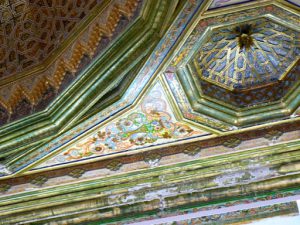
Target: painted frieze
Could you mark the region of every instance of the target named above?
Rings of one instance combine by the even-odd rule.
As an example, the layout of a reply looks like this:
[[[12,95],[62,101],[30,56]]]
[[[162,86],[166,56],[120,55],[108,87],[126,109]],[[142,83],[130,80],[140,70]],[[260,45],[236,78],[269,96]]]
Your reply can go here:
[[[48,160],[38,167],[52,166],[57,164],[73,162],[79,160],[86,159],[137,149],[154,146],[200,136],[207,135],[208,133],[178,120],[175,115],[165,92],[160,82],[157,82],[136,107],[113,121],[103,126],[101,126],[92,133],[77,143],[68,147],[63,151],[54,157]]]

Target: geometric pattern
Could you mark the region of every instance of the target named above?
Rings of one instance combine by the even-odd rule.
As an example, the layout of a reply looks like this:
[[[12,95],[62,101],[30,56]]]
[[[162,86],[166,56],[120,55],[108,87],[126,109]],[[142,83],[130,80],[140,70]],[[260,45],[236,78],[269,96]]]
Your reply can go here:
[[[27,165],[31,163],[35,160],[45,156],[48,153],[55,151],[57,151],[59,146],[61,146],[63,142],[65,144],[71,136],[76,138],[80,130],[88,129],[94,125],[91,124],[96,123],[95,121],[103,122],[102,118],[108,118],[105,116],[114,115],[114,112],[119,112],[115,110],[120,108],[127,104],[127,99],[123,98],[119,101],[118,100],[118,104],[114,104],[110,107],[112,108],[106,108],[110,110],[104,110],[97,114],[97,120],[96,117],[95,117],[85,124],[84,125],[80,124],[81,125],[77,127],[64,134],[60,137],[50,142],[49,142],[41,148],[38,149],[41,149],[39,153],[35,152],[31,156],[31,154],[18,161],[19,164],[14,167],[9,167],[13,169],[12,170],[16,171],[16,169],[15,168],[19,169],[18,165],[21,165],[23,163],[22,167],[27,162],[26,166]],[[189,95],[188,97],[188,102],[189,101],[193,104],[192,106],[192,110],[187,113],[192,116],[188,119],[193,118],[190,120],[206,125],[216,128],[215,121],[222,125],[227,123],[227,125],[229,124],[233,124],[236,126],[244,126],[244,124],[248,125],[249,124],[254,120],[258,120],[255,114],[250,118],[252,120],[249,122],[243,119],[246,117],[242,114],[242,119],[244,120],[239,120],[239,119],[234,113],[236,112],[232,112],[233,116],[229,116],[224,119],[224,112],[221,116],[219,112],[220,111],[214,110],[212,110],[208,111],[207,108],[202,107],[202,105],[199,104],[197,105],[193,103],[197,103],[201,101],[197,101],[195,94],[191,99]],[[143,80],[142,79],[138,80],[138,79],[134,82],[128,91],[125,95],[126,97],[129,96],[133,99],[132,94],[134,93],[129,90],[135,90],[137,93],[138,88],[140,88],[148,78],[144,78],[146,75],[150,74],[149,69],[151,72],[156,69],[156,60],[155,63],[151,61],[148,64],[148,61],[145,67],[148,71],[144,73],[145,72],[142,72],[138,74],[138,78],[143,77]],[[153,59],[162,58],[166,56],[160,52],[167,52],[165,47],[160,47],[165,45],[163,41],[162,44],[158,46],[158,47],[160,51],[155,51],[154,57],[151,57],[151,60]],[[168,35],[168,42],[170,38],[173,42],[174,38],[175,40],[174,36],[178,34],[174,32],[176,31],[177,33],[177,29],[174,31],[172,31],[173,36],[172,35]],[[256,9],[252,10],[249,14],[251,15],[252,11],[261,15],[260,11]],[[202,29],[202,27],[206,27],[206,24],[201,23],[201,27],[197,27],[197,29]],[[194,109],[199,116],[197,117],[192,118],[195,114],[194,113],[193,111]],[[262,117],[263,118],[259,117],[259,122],[260,122],[266,118],[262,116]],[[193,92],[193,90],[192,90],[185,91],[193,94],[197,92]],[[208,22],[212,23],[216,21],[216,23],[218,18],[214,21],[215,20],[211,20]],[[186,115],[188,115],[184,112],[182,113],[185,118],[188,118]],[[201,109],[205,109],[201,111],[200,111],[198,107],[200,105]],[[210,114],[216,114],[219,113],[219,115],[215,116]],[[123,105],[119,104],[119,102],[123,103],[125,103]],[[237,127],[232,127],[235,129],[240,129]],[[201,40],[201,38],[197,38],[196,40]],[[192,46],[198,47],[198,45],[194,45]],[[45,155],[37,155],[41,153]],[[237,16],[235,15],[241,13],[237,13],[233,16]],[[245,13],[244,15],[248,15],[248,12],[247,14]],[[178,74],[179,77],[182,74]],[[184,96],[184,92],[180,92],[183,94]],[[211,118],[215,118],[217,120],[215,120]],[[285,115],[291,115],[289,114],[285,113],[287,114]],[[231,21],[235,21],[233,20],[228,20]],[[202,119],[205,118],[205,121]],[[265,9],[262,10],[264,12]],[[202,32],[199,34],[203,34]],[[176,97],[176,101],[178,100]],[[256,117],[253,119],[251,118]],[[265,8],[268,9],[270,8]],[[199,30],[194,30],[197,31]],[[183,86],[183,81],[182,84]],[[184,91],[186,90],[181,90]],[[98,126],[98,122],[97,123]]]
[[[48,65],[47,69],[41,72],[34,72],[15,81],[26,69],[19,66],[19,60],[16,64],[20,71],[14,75],[1,76],[0,71],[0,82],[2,85],[0,88],[0,126],[14,121],[43,110],[72,83],[85,67],[91,62],[115,39],[120,35],[131,22],[136,19],[143,4],[141,0],[114,0],[101,13],[97,14],[91,23],[86,26],[85,31],[81,33],[77,39],[70,44],[68,44],[68,48],[64,49],[61,55]],[[41,21],[37,18],[43,18],[43,27],[37,32],[29,28],[25,30],[24,26],[19,29],[20,32],[33,32],[29,38],[43,31],[45,24],[48,22],[49,29],[44,33],[51,36],[45,36],[41,39],[36,38],[33,40],[47,43],[38,46],[34,52],[37,54],[43,52],[43,57],[47,55],[46,51],[49,44],[53,42],[54,46],[60,46],[65,39],[69,40],[68,34],[74,24],[78,24],[84,15],[93,7],[99,8],[99,4],[95,1],[57,1],[53,2],[49,1],[34,1],[25,9],[24,19],[28,12],[28,7],[35,12],[34,17],[30,22],[34,23],[31,27],[36,28]],[[0,27],[10,22],[17,26],[21,26],[22,20],[15,20],[11,17],[5,17],[9,20],[4,20]],[[11,42],[20,47],[26,40],[19,40],[11,36]],[[10,9],[9,1],[5,4],[0,6],[0,13],[6,9]],[[44,66],[45,63],[34,58],[33,62],[39,62],[39,66]],[[47,59],[55,55],[58,49],[48,55]],[[0,52],[7,49],[1,47],[1,40],[0,42]],[[4,41],[9,41],[9,36],[5,36]],[[30,49],[26,48],[25,56]],[[7,83],[6,79],[14,81]],[[69,14],[70,22],[66,19]],[[55,39],[59,34],[60,40]],[[35,71],[31,66],[27,68]],[[11,35],[17,34],[12,31]],[[0,28],[0,39],[2,37]],[[39,12],[43,13],[38,17]],[[56,35],[49,35],[54,32]],[[44,38],[50,38],[48,41]],[[13,45],[10,50],[14,49]],[[12,11],[11,15],[15,15]]]
[[[38,64],[47,58],[61,43],[70,33],[77,24],[86,17],[91,10],[102,1],[96,0],[92,0],[82,1],[78,0],[72,1],[58,1],[36,0],[29,1],[27,0],[21,0],[13,1],[5,0],[0,2],[0,78],[10,76],[23,70]]]
[[[210,6],[209,5],[209,10],[214,9],[225,7],[232,5],[235,5],[243,3],[252,2],[255,0],[213,0]],[[286,0],[286,1],[296,5],[296,6],[300,6],[300,1],[298,0]]]
[[[285,79],[281,81],[274,84],[264,86],[252,89],[237,91],[230,91],[226,89],[210,83],[203,80],[200,81],[201,89],[204,98],[208,97],[213,100],[222,100],[223,102],[240,108],[245,107],[256,106],[254,105],[269,103],[277,101],[283,98],[294,86],[298,84],[299,77],[300,71],[300,61],[297,66],[296,66],[286,75]]]
[[[288,68],[300,55],[300,50],[299,46],[300,40],[300,33],[278,23],[276,23],[266,18],[263,18],[236,25],[235,24],[230,26],[214,29],[196,55],[193,60],[194,65],[202,80],[209,82],[230,90],[252,89],[264,85],[276,82],[283,79]],[[241,46],[240,39],[243,32],[250,36],[252,44],[248,48]]]
[[[191,210],[190,204],[198,204],[202,211],[210,207],[218,209],[233,205],[237,201],[247,204],[252,201],[283,197],[290,194],[298,194],[299,174],[297,174],[299,155],[299,118],[289,117],[294,111],[287,99],[296,94],[294,108],[299,106],[299,86],[290,91],[298,77],[299,67],[294,60],[287,69],[290,73],[279,75],[278,82],[271,80],[266,85],[231,89],[203,79],[199,73],[192,74],[188,63],[176,70],[171,67],[164,71],[185,40],[189,40],[191,29],[202,22],[202,7],[197,8],[195,17],[186,8],[191,1],[187,1],[178,9],[174,7],[174,12],[183,11],[192,18],[170,15],[169,20],[163,23],[166,33],[161,32],[163,39],[144,60],[145,65],[122,97],[112,104],[108,103],[79,118],[73,119],[67,129],[61,129],[57,125],[57,135],[51,133],[44,140],[43,128],[24,136],[13,134],[5,138],[13,142],[13,138],[23,141],[24,148],[18,147],[9,152],[5,149],[0,167],[0,176],[7,176],[2,182],[2,192],[0,208],[1,216],[0,221],[12,224],[49,221],[64,224],[84,223],[89,220],[100,220],[105,223],[109,221],[131,220],[138,221],[157,211],[165,211],[177,213],[178,209],[184,209],[186,213]],[[281,87],[290,93],[280,93],[279,96],[288,96],[279,102],[271,105],[261,105],[248,109],[233,109],[222,104],[209,101],[202,96],[201,80],[231,93],[245,93],[285,82],[286,86]],[[247,219],[278,211],[273,205],[264,208],[246,210],[232,214],[208,216],[203,220],[195,217],[185,223],[207,223],[225,220],[231,221],[237,217]],[[182,100],[169,93],[174,91],[161,74],[174,75],[182,86],[180,94],[189,101],[188,112],[181,109],[178,102]],[[234,131],[226,132],[209,129],[210,124],[195,117],[193,124],[188,122],[185,112],[207,119],[234,126]],[[198,45],[194,45],[188,60],[198,53],[205,35],[199,31]],[[136,60],[133,54],[124,62]],[[170,20],[176,18],[175,23],[168,27]],[[177,25],[187,28],[186,32],[179,29]],[[52,122],[60,121],[59,114]],[[257,93],[252,98],[261,99]],[[268,108],[268,115],[262,115]],[[212,28],[205,25],[210,33]],[[285,20],[285,25],[293,27]],[[238,15],[242,13],[233,9]],[[267,14],[271,20],[273,15]],[[167,50],[163,52],[161,45]],[[166,14],[164,9],[160,14]],[[117,75],[120,70],[114,70]],[[34,141],[28,142],[29,137]],[[139,214],[135,215],[138,207]],[[272,91],[272,95],[279,94]],[[295,211],[297,205],[293,203]],[[132,215],[126,219],[131,211]],[[259,12],[255,7],[253,11]]]
[[[206,121],[203,117],[212,118],[222,123],[231,129],[238,129],[256,124],[265,123],[281,118],[289,118],[299,105],[300,100],[299,95],[300,88],[299,71],[299,16],[295,13],[289,12],[273,4],[272,6],[259,7],[229,14],[221,11],[225,14],[215,17],[212,11],[207,17],[199,21],[187,38],[174,58],[172,63],[165,72],[167,79],[172,83],[175,77],[179,83],[175,98],[179,105],[182,101],[190,104],[183,107],[179,106],[185,118],[214,127],[217,127]],[[186,93],[187,101],[178,97]]]
[[[187,1],[185,5],[186,10],[182,13],[180,13],[180,19],[176,20],[174,25],[177,28],[167,33],[171,34],[165,37],[170,41],[165,45],[165,38],[158,43],[157,47],[150,51],[153,51],[148,60],[138,74],[134,82],[132,82],[130,86],[124,94],[122,98],[90,118],[90,119],[81,122],[89,121],[85,125],[79,124],[77,125],[69,131],[63,133],[62,135],[66,135],[65,138],[57,137],[59,138],[47,141],[34,150],[38,150],[38,154],[36,151],[29,152],[16,163],[12,162],[12,166],[10,166],[10,171],[17,171],[40,159],[41,159],[51,152],[57,151],[59,146],[64,145],[72,139],[71,136],[76,135],[77,138],[80,130],[81,130],[80,135],[84,132],[94,129],[97,122],[97,125],[103,121],[114,115],[133,103],[138,96],[142,89],[147,83],[169,52],[171,47],[183,30],[184,30],[185,26],[181,21],[189,21],[196,11],[197,11],[196,2]],[[146,35],[151,41],[150,43],[155,43],[151,36]],[[132,12],[136,5],[134,5],[128,9]],[[167,6],[161,9],[167,11]],[[139,15],[138,13],[134,13],[134,17]],[[144,20],[137,21],[137,25]],[[149,49],[152,49],[153,45],[149,45]],[[197,2],[197,6],[201,4],[201,2]],[[137,55],[130,59],[136,59]],[[146,14],[148,19],[151,15]],[[39,137],[41,137],[41,133],[39,133]],[[139,4],[141,7],[143,4]]]

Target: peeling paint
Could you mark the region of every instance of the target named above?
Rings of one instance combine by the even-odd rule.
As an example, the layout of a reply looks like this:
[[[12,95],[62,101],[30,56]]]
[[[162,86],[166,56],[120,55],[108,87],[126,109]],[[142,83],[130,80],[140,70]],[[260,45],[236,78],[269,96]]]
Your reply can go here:
[[[157,159],[153,160],[149,160],[148,162],[151,168],[153,167],[157,167],[159,163],[160,159]]]
[[[10,169],[7,169],[5,165],[1,164],[0,165],[0,174],[5,174],[6,175],[11,173],[12,172],[8,170]]]
[[[139,184],[134,187],[128,189],[129,192],[132,192],[140,190],[144,188],[148,188],[151,187],[151,183],[142,183],[144,184]]]
[[[145,198],[146,200],[159,199],[162,197],[172,196],[173,195],[179,192],[177,190],[177,186],[176,188],[160,189],[162,190],[152,191],[145,194]]]
[[[133,202],[138,198],[134,195],[131,194],[127,195],[129,194],[121,195],[122,194],[118,195],[109,196],[108,201],[109,204],[111,205],[125,203],[131,203]]]
[[[272,170],[268,167],[262,167],[257,169],[251,170],[249,171],[251,175],[254,179],[259,179],[268,177],[276,174],[277,173],[273,170]]]
[[[259,168],[246,171],[240,171],[235,173],[231,173],[222,175],[215,178],[214,181],[218,186],[223,186],[232,185],[245,182],[254,181],[267,178],[276,174],[276,172],[267,167],[261,167]]]

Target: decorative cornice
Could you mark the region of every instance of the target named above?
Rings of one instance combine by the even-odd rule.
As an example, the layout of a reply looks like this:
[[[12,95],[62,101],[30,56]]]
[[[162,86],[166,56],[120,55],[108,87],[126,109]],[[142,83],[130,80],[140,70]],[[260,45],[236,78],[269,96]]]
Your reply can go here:
[[[258,128],[255,130],[247,130],[243,132],[229,134],[217,137],[209,137],[199,140],[194,140],[190,143],[177,143],[165,146],[153,148],[146,148],[139,151],[134,151],[130,154],[127,152],[106,157],[99,158],[95,160],[90,160],[80,161],[67,165],[62,164],[57,166],[43,167],[36,166],[36,167],[28,171],[24,172],[25,179],[4,177],[0,180],[5,180],[12,179],[15,184],[29,180],[37,174],[53,177],[69,175],[74,169],[78,169],[88,171],[104,168],[109,168],[111,163],[121,165],[126,165],[135,164],[142,161],[147,163],[150,166],[157,166],[159,161],[174,155],[182,159],[176,162],[183,162],[186,160],[191,160],[190,157],[202,159],[223,154],[228,154],[241,152],[247,150],[253,146],[259,147],[264,147],[268,149],[273,145],[283,144],[291,142],[295,137],[299,136],[299,129],[300,121],[291,123],[274,125],[270,127],[262,128]],[[186,154],[188,158],[181,157],[180,154]],[[279,134],[285,137],[279,141]],[[273,138],[273,135],[276,135],[277,138]],[[272,134],[272,138],[268,138]],[[266,149],[264,153],[268,153]]]
[[[65,48],[64,52],[59,54],[60,56],[52,62],[51,66],[48,66],[45,71],[37,74],[32,74],[16,81],[5,85],[0,88],[0,106],[6,110],[9,115],[8,118],[8,122],[10,119],[10,115],[13,114],[15,109],[20,102],[25,99],[33,109],[38,104],[44,94],[49,88],[53,88],[56,94],[61,88],[62,82],[68,72],[74,79],[78,70],[82,69],[79,65],[84,59],[84,57],[88,57],[88,61],[90,61],[95,57],[97,48],[102,39],[106,38],[110,42],[114,33],[116,28],[122,17],[125,17],[128,21],[132,17],[138,5],[139,0],[128,0],[124,3],[120,3],[116,0],[103,12],[96,16],[92,23],[87,26],[76,39],[75,41]]]
[[[289,170],[279,170],[284,165],[298,165],[299,157],[299,141],[296,143],[288,143],[271,146],[264,148],[251,149],[242,153],[234,153],[180,163],[145,169],[138,172],[119,173],[115,172],[109,176],[97,177],[90,179],[83,178],[80,183],[77,177],[75,184],[73,178],[70,183],[57,185],[51,188],[44,186],[50,183],[51,178],[40,175],[35,176],[36,180],[32,186],[26,185],[22,188],[27,192],[12,193],[1,196],[0,207],[1,219],[10,219],[10,223],[16,219],[23,221],[25,215],[32,211],[43,212],[43,217],[47,218],[49,207],[64,207],[63,214],[59,210],[55,211],[57,218],[83,212],[88,208],[90,212],[94,210],[103,210],[116,207],[124,207],[128,210],[133,203],[139,205],[142,213],[146,213],[149,208],[142,207],[143,203],[155,201],[164,201],[163,209],[169,209],[194,205],[203,206],[213,206],[213,202],[225,203],[237,199],[251,198],[255,196],[271,196],[275,187],[277,195],[284,195],[297,192],[300,181],[299,174]],[[161,209],[161,204],[151,204],[154,209]],[[8,179],[5,183],[12,186],[10,190],[14,188]],[[72,207],[65,207],[72,203]],[[139,160],[144,160],[142,155]],[[23,180],[28,182],[28,178]]]

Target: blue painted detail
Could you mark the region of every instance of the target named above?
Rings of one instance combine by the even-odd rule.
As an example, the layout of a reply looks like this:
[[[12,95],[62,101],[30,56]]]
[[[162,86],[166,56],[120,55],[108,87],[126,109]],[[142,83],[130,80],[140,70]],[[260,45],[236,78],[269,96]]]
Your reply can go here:
[[[237,64],[238,68],[241,68],[239,69],[243,68],[244,64],[244,58],[241,56],[239,56]]]
[[[226,38],[226,40],[233,40],[237,38],[237,35],[233,34],[229,34]]]
[[[227,51],[223,50],[225,51],[222,51],[220,55],[216,58],[221,59],[223,58],[223,57],[227,55]]]
[[[220,72],[225,68],[226,64],[226,59],[224,60],[220,63],[219,64],[216,68],[215,70],[218,72]]]
[[[275,56],[268,54],[270,55],[267,55],[269,59],[275,68],[278,67],[279,63],[276,59],[276,58],[273,57]]]
[[[228,47],[232,49],[235,49],[237,46],[237,42],[232,42]]]
[[[277,33],[271,30],[266,30],[262,32],[264,33],[262,34],[265,34],[267,36],[271,36]]]
[[[236,54],[236,50],[237,52],[236,48],[233,52],[231,52],[229,61],[230,60],[231,61],[235,58]]]
[[[274,45],[278,45],[279,43],[280,42],[274,39],[270,39],[268,40],[267,41],[267,42]]]
[[[261,34],[259,34],[251,36],[256,40],[260,42],[264,42],[264,36],[261,36]]]
[[[220,41],[225,38],[224,37],[223,35],[214,35],[213,37],[212,35],[212,39],[215,43],[216,42]]]
[[[258,73],[262,75],[263,73],[264,75],[265,71],[262,67],[258,62],[255,62],[254,65],[254,67]]]
[[[234,66],[233,62],[230,66],[228,73],[228,76],[231,78],[235,77],[234,76]]]
[[[286,51],[280,48],[276,47],[273,48],[278,55],[285,56],[288,54]]]
[[[214,43],[209,43],[204,46],[203,47],[204,52],[205,51],[209,51],[213,49],[214,48],[216,44]]]
[[[245,78],[247,79],[251,78],[251,70],[249,65],[247,65],[246,68]]]
[[[206,62],[207,63],[208,63],[215,57],[218,52],[216,51],[212,53],[207,57]]]
[[[209,67],[209,69],[211,69],[216,65],[216,61],[215,61],[211,63]]]
[[[258,51],[257,52],[257,59],[262,63],[263,63],[267,60],[266,59],[262,52]]]
[[[209,72],[206,70],[204,70],[202,75],[205,77],[209,77]]]
[[[270,47],[269,47],[264,43],[258,43],[258,44],[262,49],[263,50],[267,52],[271,52],[272,51]]]
[[[273,70],[271,66],[269,65],[271,64],[267,64],[265,67],[267,73],[271,74],[272,72],[273,74]]]
[[[254,57],[252,52],[250,51],[248,52],[247,53],[247,58],[249,62],[249,64],[254,64]]]
[[[219,49],[221,49],[225,47],[229,42],[224,42],[219,44],[218,44],[216,48]]]

